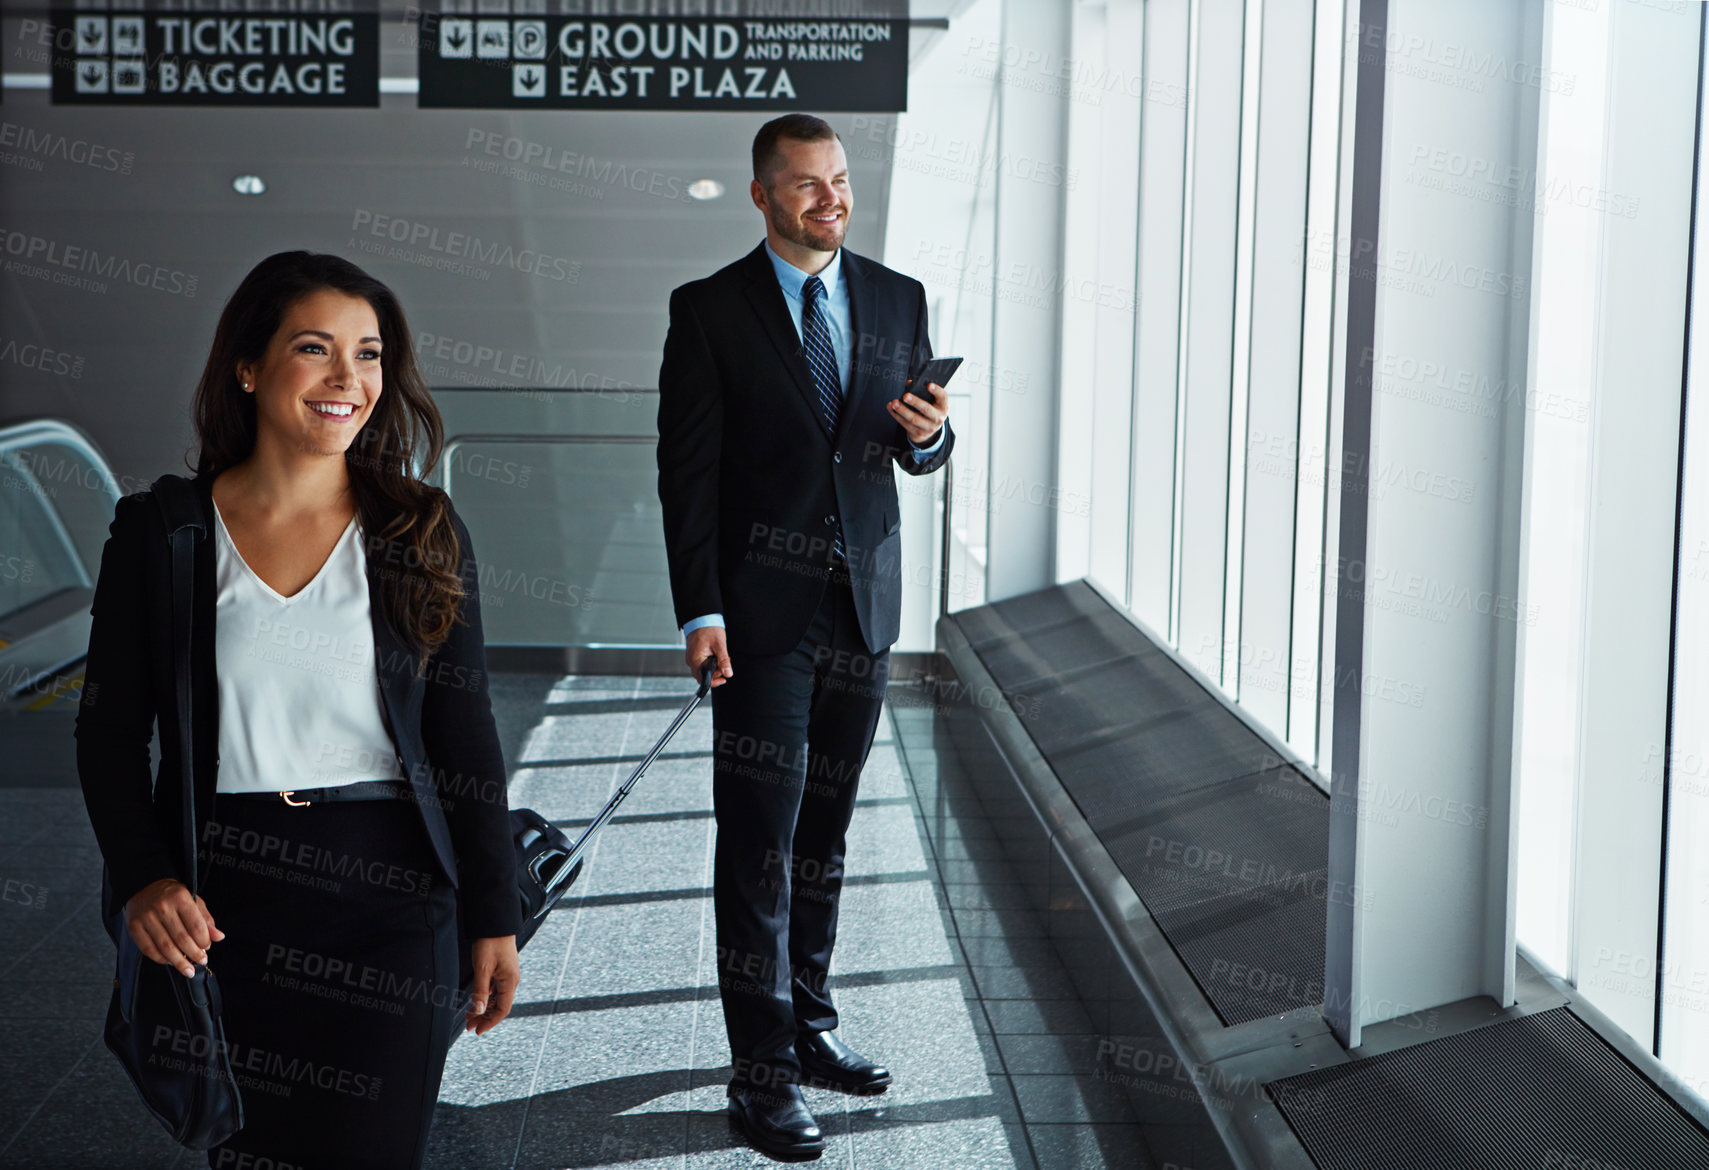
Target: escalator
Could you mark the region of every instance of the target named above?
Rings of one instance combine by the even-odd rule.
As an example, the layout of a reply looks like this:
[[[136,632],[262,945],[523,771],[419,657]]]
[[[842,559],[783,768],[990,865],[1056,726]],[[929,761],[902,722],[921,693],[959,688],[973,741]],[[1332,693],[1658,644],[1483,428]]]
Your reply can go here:
[[[76,785],[73,721],[81,694],[81,662],[87,650],[94,585],[115,504],[122,493],[117,479],[93,442],[76,427],[58,420],[38,419],[0,427],[0,741],[7,745],[0,771],[0,787],[64,787]]]

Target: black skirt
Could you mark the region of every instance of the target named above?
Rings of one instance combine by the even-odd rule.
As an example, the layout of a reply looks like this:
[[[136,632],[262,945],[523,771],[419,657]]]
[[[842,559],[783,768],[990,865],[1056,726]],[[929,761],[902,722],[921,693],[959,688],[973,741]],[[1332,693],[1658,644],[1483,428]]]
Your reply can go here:
[[[232,1138],[209,1152],[209,1166],[240,1170],[338,1170],[345,1167],[420,1168],[447,1055],[460,1021],[455,894],[440,874],[418,809],[408,800],[386,799],[289,806],[283,801],[220,795],[200,845],[203,899],[225,937],[211,945],[209,963],[222,991],[225,1036],[242,1098],[244,1125]]]

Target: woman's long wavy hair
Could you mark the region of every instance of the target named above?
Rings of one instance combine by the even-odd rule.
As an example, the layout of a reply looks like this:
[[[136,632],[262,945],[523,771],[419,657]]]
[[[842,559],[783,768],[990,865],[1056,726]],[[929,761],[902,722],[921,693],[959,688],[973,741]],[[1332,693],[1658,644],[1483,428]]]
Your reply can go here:
[[[214,476],[250,457],[257,441],[257,411],[254,396],[242,390],[236,368],[243,362],[260,363],[290,308],[306,296],[326,289],[363,298],[371,305],[379,322],[383,389],[370,416],[344,454],[361,526],[366,535],[369,574],[379,573],[382,614],[396,636],[416,657],[416,672],[449,636],[464,590],[460,574],[461,552],[444,492],[417,479],[413,468],[435,466],[443,450],[443,423],[418,368],[404,311],[392,291],[353,263],[334,255],[295,251],[270,255],[251,270],[225,304],[194,400],[193,415],[199,442],[196,475]]]

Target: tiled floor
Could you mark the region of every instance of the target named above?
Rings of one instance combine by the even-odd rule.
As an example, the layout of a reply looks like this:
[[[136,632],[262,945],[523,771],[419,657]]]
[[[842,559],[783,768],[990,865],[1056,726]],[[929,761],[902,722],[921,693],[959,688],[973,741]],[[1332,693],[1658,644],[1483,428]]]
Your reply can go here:
[[[834,983],[846,1041],[892,1067],[897,1083],[887,1094],[863,1099],[810,1090],[809,1100],[831,1140],[821,1165],[926,1170],[1216,1167],[1205,1128],[1191,1110],[1116,1087],[1103,1054],[1111,1045],[1107,1005],[1088,1004],[1059,957],[1036,897],[1036,873],[1016,862],[941,727],[944,716],[896,687],[865,774],[851,838]],[[712,966],[709,709],[701,707],[604,833],[586,875],[523,954],[523,984],[513,1016],[483,1038],[461,1033],[448,1060],[428,1165],[438,1170],[496,1167],[721,1167],[770,1165],[731,1135],[723,1114],[729,1058]],[[0,906],[0,964],[10,993],[0,1011],[0,1167],[194,1167],[202,1158],[176,1149],[144,1113],[99,1037],[113,959],[94,911],[99,863],[74,777],[48,766],[0,786],[0,882],[13,882]],[[510,799],[575,828],[589,818],[680,707],[687,680],[498,675],[493,700],[513,774]]]
[[[716,988],[711,900],[710,709],[703,704],[602,835],[587,874],[526,951],[520,1010],[485,1038],[462,1037],[452,1050],[435,1127],[434,1167],[742,1166],[768,1164],[732,1137],[723,1115],[729,1056]],[[914,822],[909,792],[887,722],[865,773],[849,847],[850,863],[836,963],[843,1038],[890,1065],[898,1084],[881,1098],[857,1098],[810,1090],[810,1103],[831,1140],[825,1165],[1007,1167],[1013,1165],[951,949],[934,913],[938,900]],[[559,681],[515,754],[511,800],[563,823],[572,833],[594,813],[677,711],[688,683],[672,679],[573,678]],[[932,1020],[932,1044],[917,1044],[920,1020]]]

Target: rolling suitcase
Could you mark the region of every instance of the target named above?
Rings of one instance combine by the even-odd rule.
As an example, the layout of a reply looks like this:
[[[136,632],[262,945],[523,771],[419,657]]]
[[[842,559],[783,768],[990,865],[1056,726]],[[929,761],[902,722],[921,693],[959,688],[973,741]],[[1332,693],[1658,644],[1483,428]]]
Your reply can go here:
[[[714,661],[710,658],[702,665],[698,688],[637,766],[573,843],[563,831],[531,809],[513,809],[509,815],[517,851],[517,877],[523,920],[516,941],[519,951],[545,921],[545,917],[579,878],[596,837],[648,768],[709,692]]]

